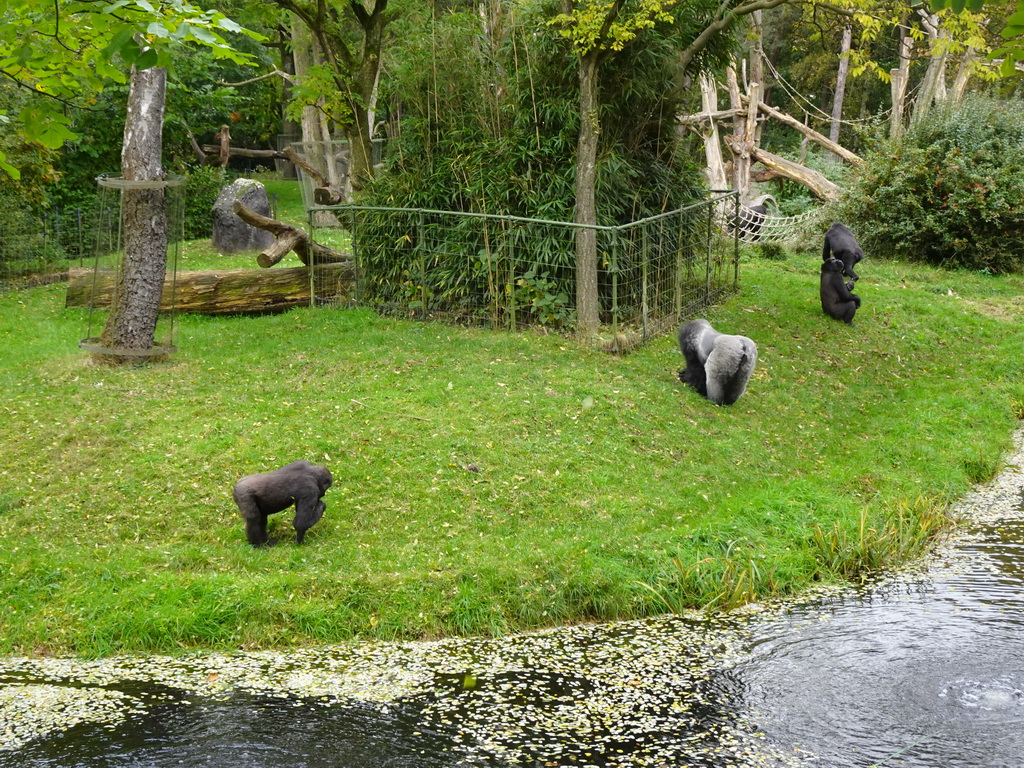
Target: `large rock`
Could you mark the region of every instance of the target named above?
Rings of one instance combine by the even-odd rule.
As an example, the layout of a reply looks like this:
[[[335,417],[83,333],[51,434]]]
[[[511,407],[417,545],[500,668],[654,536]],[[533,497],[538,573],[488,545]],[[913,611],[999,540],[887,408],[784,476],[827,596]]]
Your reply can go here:
[[[269,200],[264,185],[257,181],[249,179],[238,179],[223,189],[212,209],[213,219],[212,239],[214,248],[221,253],[234,253],[262,250],[274,242],[274,236],[269,232],[251,226],[240,219],[232,210],[233,203],[237,200],[242,202],[247,208],[265,216],[271,216]]]

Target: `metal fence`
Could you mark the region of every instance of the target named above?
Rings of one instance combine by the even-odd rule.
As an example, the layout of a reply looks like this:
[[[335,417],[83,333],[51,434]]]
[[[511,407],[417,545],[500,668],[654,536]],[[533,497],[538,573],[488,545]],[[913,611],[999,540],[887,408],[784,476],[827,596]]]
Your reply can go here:
[[[5,289],[57,280],[62,277],[70,266],[80,266],[83,259],[88,257],[93,246],[94,216],[80,209],[57,210],[41,214],[12,210],[0,211],[0,289]]]
[[[575,325],[575,287],[576,237],[582,225],[509,216],[429,210],[345,205],[309,209],[310,228],[316,242],[353,255],[357,267],[355,285],[340,296],[334,283],[313,286],[318,303],[348,302],[372,307],[380,313],[509,329],[531,326],[565,330]],[[632,348],[714,303],[738,287],[738,240],[736,232],[723,232],[722,215],[736,216],[738,197],[730,192],[673,211],[620,226],[592,226],[597,236],[599,314],[602,327],[597,343],[615,352]]]

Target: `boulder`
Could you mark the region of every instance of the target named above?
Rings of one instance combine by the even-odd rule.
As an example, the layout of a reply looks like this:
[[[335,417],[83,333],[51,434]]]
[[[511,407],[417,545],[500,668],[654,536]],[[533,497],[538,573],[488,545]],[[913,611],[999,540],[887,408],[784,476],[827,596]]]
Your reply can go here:
[[[236,253],[262,250],[274,242],[274,234],[247,224],[233,212],[232,207],[237,200],[241,202],[248,208],[269,217],[271,213],[269,199],[263,184],[252,179],[237,179],[221,191],[212,210],[213,217],[212,238],[214,248],[221,253]]]

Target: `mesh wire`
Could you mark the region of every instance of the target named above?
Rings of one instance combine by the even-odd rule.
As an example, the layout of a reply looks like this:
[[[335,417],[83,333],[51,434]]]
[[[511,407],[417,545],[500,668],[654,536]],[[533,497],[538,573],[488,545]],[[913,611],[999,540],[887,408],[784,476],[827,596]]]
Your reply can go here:
[[[539,326],[560,331],[573,326],[576,306],[575,286],[576,238],[583,227],[570,223],[496,215],[344,205],[310,210],[310,228],[316,242],[353,254],[357,274],[351,290],[337,292],[337,281],[322,280],[314,269],[316,302],[322,304],[354,303],[373,307],[379,313],[508,329]],[[731,193],[640,221],[617,227],[593,227],[597,241],[599,314],[603,332],[596,342],[615,351],[624,351],[668,329],[736,289],[738,283],[737,232],[723,233],[718,213],[722,208],[736,210],[736,196]]]
[[[0,210],[0,290],[53,281],[61,278],[70,266],[81,266],[91,250],[94,222],[93,212],[80,209],[56,210],[39,216],[15,209]]]

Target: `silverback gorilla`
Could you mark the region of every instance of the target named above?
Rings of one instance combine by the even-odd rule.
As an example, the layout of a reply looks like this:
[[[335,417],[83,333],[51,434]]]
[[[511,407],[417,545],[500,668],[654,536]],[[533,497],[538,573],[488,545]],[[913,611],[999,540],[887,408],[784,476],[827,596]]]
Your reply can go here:
[[[823,250],[823,261],[827,261],[831,258],[839,259],[843,265],[843,273],[855,281],[860,278],[854,271],[854,266],[863,259],[863,252],[849,228],[836,221],[825,234]]]
[[[750,339],[743,336],[720,334],[704,318],[689,322],[680,328],[678,336],[679,345],[686,363],[685,368],[679,372],[680,381],[692,386],[703,396],[720,405],[731,405],[742,395],[757,361],[757,345]]]
[[[322,498],[333,482],[330,470],[303,460],[298,460],[271,472],[248,475],[237,481],[233,489],[233,497],[245,522],[248,541],[254,547],[272,546],[277,542],[267,537],[267,520],[269,515],[285,510],[294,504],[296,511],[293,523],[296,533],[296,543],[301,545],[307,530],[320,520],[326,508]]]
[[[822,308],[825,313],[834,318],[842,321],[849,325],[853,325],[853,318],[861,303],[860,297],[851,292],[854,283],[844,281],[842,273],[844,269],[843,262],[835,257],[824,261],[821,268],[820,287],[820,295]]]

